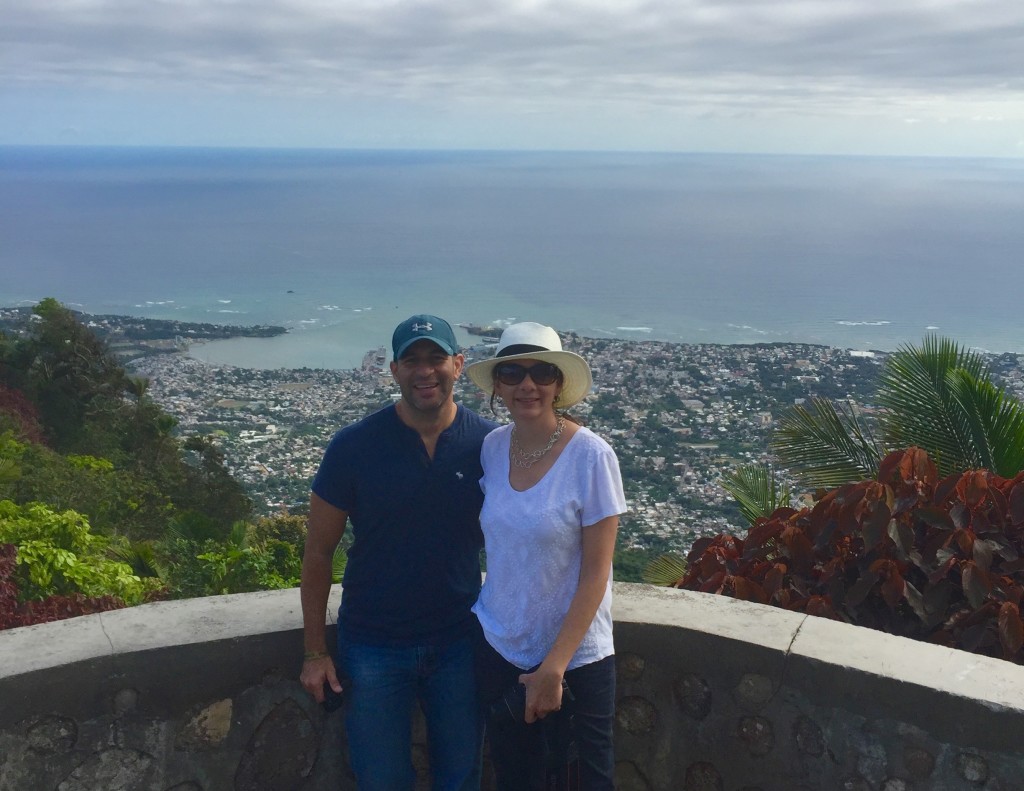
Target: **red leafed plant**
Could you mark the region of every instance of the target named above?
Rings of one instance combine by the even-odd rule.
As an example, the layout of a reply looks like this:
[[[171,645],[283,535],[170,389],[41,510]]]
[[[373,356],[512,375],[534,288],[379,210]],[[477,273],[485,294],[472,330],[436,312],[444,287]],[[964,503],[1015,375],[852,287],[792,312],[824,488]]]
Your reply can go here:
[[[91,597],[78,593],[67,595],[52,595],[40,600],[18,603],[18,590],[14,580],[14,573],[17,557],[17,548],[12,544],[0,544],[0,630],[16,627],[55,621],[82,615],[122,608],[126,605],[120,598],[111,595]]]
[[[939,479],[936,466],[922,449],[913,447],[889,454],[882,460],[876,480],[854,483],[820,494],[814,508],[781,508],[754,523],[744,539],[726,535],[698,540],[689,554],[687,572],[677,587],[720,594],[839,620],[895,634],[1024,663],[1024,626],[1020,611],[1024,588],[1024,471],[1009,480],[980,469]]]

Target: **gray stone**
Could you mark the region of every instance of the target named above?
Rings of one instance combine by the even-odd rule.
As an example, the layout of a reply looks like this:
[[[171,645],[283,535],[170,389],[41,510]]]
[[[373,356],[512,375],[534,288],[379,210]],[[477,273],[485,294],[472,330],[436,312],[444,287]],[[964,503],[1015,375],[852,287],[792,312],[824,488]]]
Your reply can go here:
[[[956,764],[958,774],[966,781],[974,785],[981,786],[985,784],[989,778],[989,767],[987,762],[982,756],[971,753],[961,753],[957,758]]]
[[[615,764],[614,777],[614,782],[616,791],[651,791],[651,785],[635,763],[628,761],[620,761]]]
[[[57,787],[57,791],[96,791],[100,788],[104,791],[143,791],[149,788],[151,775],[153,771],[153,757],[137,750],[113,748],[95,754],[74,770]]]
[[[858,777],[852,777],[843,780],[841,787],[842,791],[873,791],[871,786],[865,779]]]
[[[621,655],[616,655],[616,664],[618,673],[624,679],[634,681],[640,679],[645,669],[646,661],[643,657],[632,653],[626,653]]]
[[[213,748],[221,744],[227,736],[230,730],[232,719],[233,704],[231,699],[223,699],[207,706],[197,713],[189,722],[185,724],[175,740],[175,750],[204,750]]]
[[[694,674],[687,674],[677,680],[673,686],[673,694],[678,705],[686,715],[698,721],[706,718],[712,709],[712,695],[711,688],[705,680]]]
[[[805,716],[799,716],[793,724],[793,737],[799,750],[804,753],[816,757],[821,756],[825,751],[825,742],[821,728],[811,719]]]
[[[715,766],[708,762],[696,762],[687,768],[684,784],[685,791],[724,791],[723,779]]]
[[[742,717],[739,721],[737,727],[737,736],[747,748],[751,754],[759,756],[767,755],[773,749],[775,741],[773,727],[770,721],[761,717]]]
[[[881,783],[888,774],[888,764],[885,749],[880,743],[869,743],[861,746],[863,751],[857,757],[856,765],[859,775],[875,786]]]
[[[129,687],[118,691],[113,698],[112,705],[115,715],[119,716],[135,709],[138,701],[138,691]]]
[[[657,711],[653,704],[641,697],[633,696],[624,698],[617,703],[615,715],[616,720],[620,727],[632,734],[640,734],[647,733],[653,730],[657,721]]]
[[[203,791],[203,788],[198,783],[191,781],[187,781],[175,785],[165,790],[168,791]]]
[[[734,698],[740,705],[750,709],[759,710],[771,699],[774,693],[774,688],[771,679],[759,674],[745,674],[733,690]]]
[[[879,786],[879,791],[908,791],[909,787],[905,780],[898,778],[888,778]]]
[[[54,715],[41,718],[32,722],[26,730],[26,736],[29,746],[33,751],[43,754],[62,753],[70,751],[76,744],[78,737],[78,727],[75,721],[69,718]]]
[[[906,747],[904,750],[904,763],[911,776],[916,779],[926,779],[931,776],[935,768],[936,760],[934,756],[929,751],[922,748],[914,747]]]
[[[235,791],[293,791],[301,787],[313,768],[319,750],[319,739],[311,721],[295,701],[288,698],[274,708],[261,723],[247,745],[238,767],[235,778]]]

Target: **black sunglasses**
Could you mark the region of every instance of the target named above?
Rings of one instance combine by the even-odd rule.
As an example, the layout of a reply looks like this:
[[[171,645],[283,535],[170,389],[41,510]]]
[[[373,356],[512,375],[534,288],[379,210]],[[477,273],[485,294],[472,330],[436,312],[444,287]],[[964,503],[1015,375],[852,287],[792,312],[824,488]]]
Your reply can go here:
[[[517,363],[503,363],[496,366],[494,370],[494,378],[501,383],[508,386],[520,385],[528,373],[534,383],[538,385],[549,385],[558,381],[561,373],[560,369],[554,364],[545,362],[540,362],[528,367]]]

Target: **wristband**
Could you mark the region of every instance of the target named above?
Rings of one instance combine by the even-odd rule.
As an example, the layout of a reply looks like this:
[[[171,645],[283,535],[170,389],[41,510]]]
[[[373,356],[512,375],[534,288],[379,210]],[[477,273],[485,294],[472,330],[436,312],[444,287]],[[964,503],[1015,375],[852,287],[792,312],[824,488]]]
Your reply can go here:
[[[327,653],[319,651],[307,651],[304,655],[304,661],[311,661],[330,657],[331,656]]]

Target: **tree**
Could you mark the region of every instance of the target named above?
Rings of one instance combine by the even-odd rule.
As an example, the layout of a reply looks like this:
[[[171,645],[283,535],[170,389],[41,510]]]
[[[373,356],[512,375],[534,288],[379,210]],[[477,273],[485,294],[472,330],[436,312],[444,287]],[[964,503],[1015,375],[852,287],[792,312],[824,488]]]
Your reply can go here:
[[[887,360],[882,372],[876,402],[883,408],[878,420],[878,439],[861,421],[852,408],[840,408],[825,400],[816,398],[811,409],[797,407],[783,419],[772,445],[783,463],[808,485],[826,487],[869,478],[891,449],[913,445],[926,450],[943,476],[967,469],[984,468],[1007,478],[1024,469],[1024,405],[993,383],[984,357],[945,338],[927,335],[921,347],[903,346]]]
[[[127,382],[124,372],[99,338],[78,321],[73,312],[54,299],[48,298],[41,301],[34,309],[28,338],[17,343],[11,360],[20,370],[27,392],[38,407],[47,434],[56,448],[63,450],[81,450],[80,441],[93,422],[102,420],[119,406]]]
[[[45,299],[34,308],[32,318],[20,335],[0,338],[0,435],[7,429],[25,446],[18,461],[23,473],[10,492],[16,503],[44,502],[57,510],[71,509],[86,514],[97,531],[127,535],[133,540],[158,538],[176,516],[190,512],[213,523],[217,538],[226,537],[233,522],[249,517],[250,505],[239,483],[231,477],[213,441],[203,437],[183,443],[173,434],[176,422],[148,396],[148,380],[128,376],[104,343],[69,310],[54,299]]]

